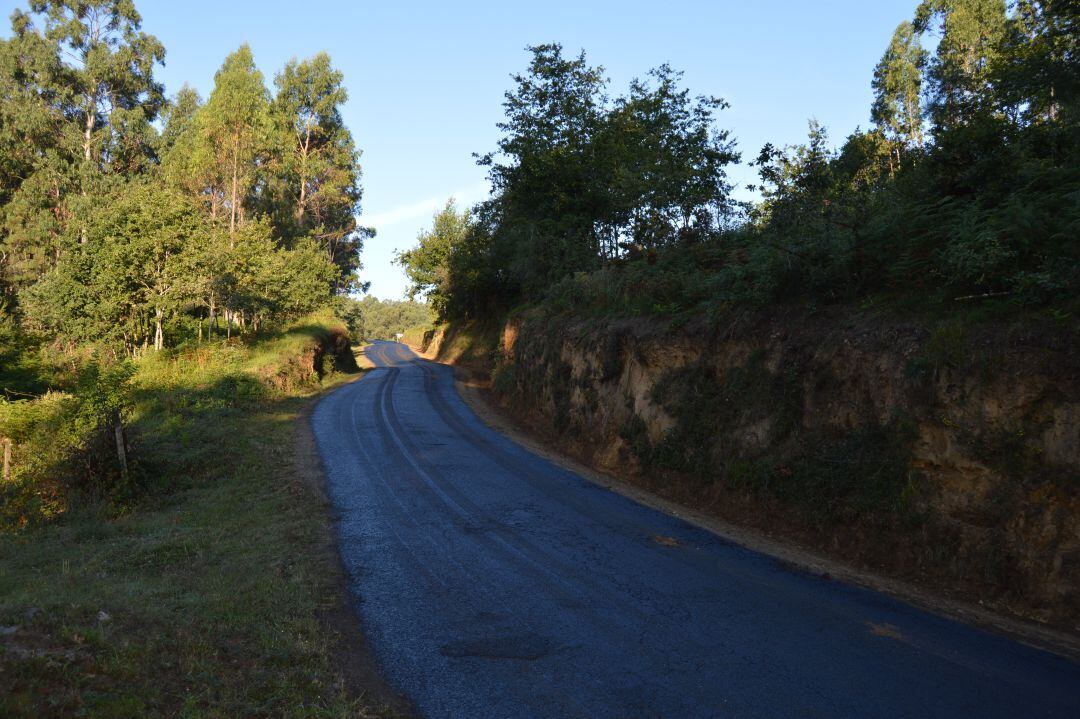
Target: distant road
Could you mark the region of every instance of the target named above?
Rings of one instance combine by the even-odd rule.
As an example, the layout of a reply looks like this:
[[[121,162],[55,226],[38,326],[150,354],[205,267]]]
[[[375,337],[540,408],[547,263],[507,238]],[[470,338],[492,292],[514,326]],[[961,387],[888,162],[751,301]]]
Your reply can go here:
[[[1024,717],[1080,717],[1080,665],[997,636],[920,611],[883,595],[803,573],[605,489],[532,454],[484,425],[457,396],[450,368],[420,360],[401,344],[380,342],[367,350],[377,369],[321,400],[312,419],[340,524],[341,545],[366,634],[389,682],[412,699],[424,716],[481,719],[528,717]]]

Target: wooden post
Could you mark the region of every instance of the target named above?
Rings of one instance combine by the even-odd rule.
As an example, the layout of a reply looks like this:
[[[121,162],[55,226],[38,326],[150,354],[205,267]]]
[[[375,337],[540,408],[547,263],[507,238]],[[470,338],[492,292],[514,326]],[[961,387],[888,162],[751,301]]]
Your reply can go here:
[[[4,482],[10,481],[11,469],[11,462],[12,440],[6,437],[4,437],[0,439],[0,444],[2,444],[3,450],[2,477]]]
[[[128,483],[128,469],[122,421],[120,412],[116,410],[114,430],[118,457],[121,472],[122,480],[125,485]]]

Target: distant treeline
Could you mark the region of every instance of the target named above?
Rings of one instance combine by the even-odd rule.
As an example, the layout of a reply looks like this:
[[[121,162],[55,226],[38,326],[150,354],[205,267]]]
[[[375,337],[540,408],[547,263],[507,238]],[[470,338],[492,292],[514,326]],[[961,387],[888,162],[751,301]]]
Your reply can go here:
[[[430,309],[426,304],[412,301],[381,300],[368,295],[359,300],[352,298],[342,298],[336,305],[337,314],[345,320],[355,340],[364,341],[379,339],[393,340],[410,328],[430,325],[434,318]]]
[[[856,130],[835,150],[822,126],[811,121],[807,143],[793,147],[764,146],[753,160],[759,172],[759,203],[734,203],[725,170],[740,157],[715,115],[726,104],[717,98],[693,96],[680,85],[680,74],[663,65],[620,96],[610,97],[603,69],[588,65],[584,53],[568,59],[558,44],[531,47],[532,61],[506,95],[499,147],[479,160],[490,172],[492,199],[461,212],[450,202],[415,248],[399,255],[417,293],[425,294],[442,319],[472,317],[543,299],[580,310],[590,305],[621,311],[665,313],[703,305],[715,308],[780,301],[845,302],[883,293],[935,304],[985,296],[1023,305],[1059,307],[1080,295],[1080,51],[1080,4],[1066,0],[926,0],[897,28],[874,72],[870,130]]]
[[[369,232],[356,224],[360,198],[358,151],[339,111],[346,98],[342,77],[325,54],[290,62],[276,74],[271,94],[246,44],[226,58],[205,101],[186,85],[170,100],[154,74],[166,55],[160,40],[141,31],[141,19],[131,2],[42,0],[12,14],[12,38],[0,42],[0,312],[20,319],[22,326],[74,343],[104,343],[134,356],[149,345],[158,348],[184,339],[256,329],[264,323],[301,316],[358,286],[359,249]]]

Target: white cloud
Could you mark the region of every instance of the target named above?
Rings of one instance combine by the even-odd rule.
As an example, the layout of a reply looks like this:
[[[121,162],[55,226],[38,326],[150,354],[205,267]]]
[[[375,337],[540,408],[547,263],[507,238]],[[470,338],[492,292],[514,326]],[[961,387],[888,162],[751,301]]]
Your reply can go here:
[[[409,221],[428,220],[443,207],[449,196],[456,198],[459,207],[469,205],[485,197],[488,193],[488,182],[482,182],[470,187],[448,194],[430,198],[395,207],[383,212],[379,212],[369,215],[361,215],[360,220],[361,226],[374,227],[377,231]]]

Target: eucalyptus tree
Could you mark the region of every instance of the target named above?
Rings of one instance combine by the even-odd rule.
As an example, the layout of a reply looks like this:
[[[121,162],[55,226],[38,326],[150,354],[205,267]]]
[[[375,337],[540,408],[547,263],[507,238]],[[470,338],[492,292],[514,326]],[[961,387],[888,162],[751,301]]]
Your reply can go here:
[[[34,0],[29,11],[17,10],[12,14],[12,34],[0,51],[0,154],[5,173],[0,185],[4,203],[0,243],[0,269],[6,285],[25,286],[56,264],[69,242],[86,240],[86,224],[97,194],[108,191],[109,186],[147,171],[154,161],[154,130],[152,126],[163,104],[162,88],[154,76],[155,67],[163,61],[165,51],[158,39],[141,31],[141,19],[130,0]]]
[[[892,143],[896,162],[900,164],[902,148],[923,147],[923,116],[921,102],[923,72],[927,61],[927,53],[922,47],[919,35],[911,23],[906,21],[899,24],[883,57],[875,68],[872,84],[874,99],[871,109],[871,119],[886,135]]]
[[[350,279],[359,267],[359,254],[368,231],[359,227],[356,220],[361,196],[359,155],[352,136],[341,117],[341,106],[348,100],[342,73],[334,68],[328,55],[321,53],[304,61],[291,60],[275,78],[277,94],[273,104],[274,118],[281,132],[282,159],[273,181],[277,189],[267,199],[281,226],[291,226],[293,236],[308,235],[321,245],[332,262],[341,268],[343,278]]]
[[[1080,5],[1073,0],[1016,0],[996,68],[995,87],[1002,107],[1019,122],[1028,125],[1071,124],[1074,130],[1080,121],[1076,112],[1080,95]]]
[[[929,111],[936,130],[945,131],[972,121],[974,117],[991,109],[993,102],[992,71],[1005,35],[1007,20],[1006,0],[923,0],[916,10],[913,28],[919,32],[936,31],[939,36],[937,47],[928,69],[929,85]]]
[[[158,144],[159,155],[165,155],[194,123],[196,114],[203,104],[202,100],[197,91],[185,83],[174,97],[167,104],[162,113],[163,125]]]
[[[167,155],[165,173],[171,183],[185,189],[204,203],[213,219],[226,223],[231,236],[248,218],[250,209],[254,207],[256,189],[268,170],[268,165],[275,153],[275,138],[270,110],[270,98],[262,74],[255,65],[250,48],[245,44],[229,55],[215,75],[214,87],[206,103],[197,109],[176,138]],[[189,96],[184,102],[190,106],[193,99]]]
[[[39,31],[30,16],[17,10],[12,18],[17,33],[40,32],[63,63],[59,96],[79,130],[78,141],[83,160],[95,170],[102,171],[111,166],[124,170],[139,163],[137,156],[150,153],[148,126],[156,117],[164,102],[163,87],[154,77],[154,67],[164,61],[164,47],[158,39],[141,31],[141,18],[131,0],[34,0],[30,9],[43,23]]]

